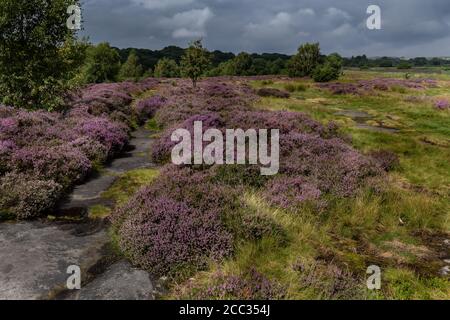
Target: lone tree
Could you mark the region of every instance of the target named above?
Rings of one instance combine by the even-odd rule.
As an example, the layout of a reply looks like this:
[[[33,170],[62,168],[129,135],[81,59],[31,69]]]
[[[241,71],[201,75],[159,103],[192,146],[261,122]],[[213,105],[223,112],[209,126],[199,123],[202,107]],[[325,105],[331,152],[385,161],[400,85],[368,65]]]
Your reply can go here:
[[[132,50],[129,55],[126,62],[122,65],[119,74],[119,78],[123,80],[133,79],[134,80],[138,80],[143,74],[143,69],[142,65],[139,64],[139,58],[137,55],[135,50]]]
[[[79,0],[0,0],[0,97],[4,104],[32,109],[38,108],[55,109],[63,104],[63,95],[69,85],[69,81],[74,75],[83,61],[84,49],[76,39],[76,31],[66,26],[69,15],[67,11],[70,5],[79,5]]]
[[[289,62],[289,77],[299,77],[312,76],[313,72],[318,65],[320,61],[320,48],[319,43],[307,43],[299,47],[297,54],[293,56]]]
[[[194,89],[197,85],[198,79],[203,75],[210,65],[211,61],[211,57],[209,52],[204,48],[203,49],[202,40],[197,40],[192,42],[189,47],[186,51],[182,58],[181,63],[181,68],[183,76],[189,77],[192,81]]]

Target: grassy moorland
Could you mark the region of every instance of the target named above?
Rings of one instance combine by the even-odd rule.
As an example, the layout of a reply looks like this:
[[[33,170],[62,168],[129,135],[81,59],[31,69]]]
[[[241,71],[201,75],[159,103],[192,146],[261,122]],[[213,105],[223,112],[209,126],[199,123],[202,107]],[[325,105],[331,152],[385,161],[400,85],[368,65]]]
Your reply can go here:
[[[416,80],[426,75],[415,75],[407,81],[402,74],[350,71],[339,81],[345,88],[332,85],[320,86],[305,79],[269,78],[257,79],[241,78],[208,80],[199,91],[191,91],[183,80],[162,83],[145,104],[157,114],[148,123],[148,127],[158,131],[152,156],[163,165],[167,162],[167,135],[176,124],[186,128],[199,113],[211,125],[232,125],[245,128],[248,124],[246,111],[260,123],[277,123],[302,132],[307,127],[314,133],[318,126],[300,115],[304,113],[326,127],[331,121],[339,124],[339,133],[325,133],[319,128],[317,133],[324,136],[312,143],[326,143],[335,137],[354,147],[358,154],[333,154],[331,160],[338,168],[329,168],[317,158],[302,160],[294,150],[284,150],[294,154],[287,165],[310,165],[322,172],[314,173],[320,196],[307,199],[308,192],[302,189],[311,180],[289,180],[288,171],[283,172],[281,181],[264,181],[250,170],[210,168],[177,169],[166,164],[158,174],[152,169],[126,174],[105,194],[124,204],[113,213],[113,238],[119,248],[131,261],[157,275],[169,275],[167,298],[217,299],[221,298],[263,299],[447,299],[450,294],[449,279],[439,273],[448,254],[449,224],[449,160],[450,112],[435,108],[437,101],[449,99],[450,79],[444,75],[425,77],[437,80]],[[378,291],[368,291],[366,285],[366,268],[376,264],[382,268],[382,288]],[[290,98],[252,97],[247,84],[255,89],[272,88],[290,92]],[[364,167],[365,159],[378,156],[388,173],[367,174]],[[359,180],[345,196],[339,192],[340,182],[350,177],[339,166],[348,167]],[[307,198],[297,204],[282,205],[284,199],[268,194],[268,190]],[[337,159],[357,157],[357,167],[344,160]],[[333,175],[332,187],[325,184],[327,174]],[[130,190],[138,190],[140,185],[148,185],[132,197]],[[369,80],[356,91],[352,84]],[[283,187],[291,184],[301,189],[296,190]],[[217,119],[211,112],[220,114]]]

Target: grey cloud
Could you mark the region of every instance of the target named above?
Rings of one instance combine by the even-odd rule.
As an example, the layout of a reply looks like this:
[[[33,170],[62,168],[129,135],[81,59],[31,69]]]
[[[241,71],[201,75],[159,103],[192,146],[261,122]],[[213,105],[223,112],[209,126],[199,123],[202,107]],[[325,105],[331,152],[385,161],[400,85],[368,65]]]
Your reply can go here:
[[[93,42],[108,41],[113,45],[121,47],[135,47],[157,49],[173,44],[184,46],[193,38],[203,37],[208,48],[237,52],[241,51],[294,53],[299,44],[306,41],[319,41],[324,52],[339,52],[344,55],[365,54],[372,56],[380,55],[431,56],[450,55],[450,2],[446,0],[379,0],[375,1],[369,0],[217,0],[86,0],[84,7],[84,35],[89,35]],[[371,4],[380,5],[382,12],[382,30],[370,30],[366,29],[367,7]]]

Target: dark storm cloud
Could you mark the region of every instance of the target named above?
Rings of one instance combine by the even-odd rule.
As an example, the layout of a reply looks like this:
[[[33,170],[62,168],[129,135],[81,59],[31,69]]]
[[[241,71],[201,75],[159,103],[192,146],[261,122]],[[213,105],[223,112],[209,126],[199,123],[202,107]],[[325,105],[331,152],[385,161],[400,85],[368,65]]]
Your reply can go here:
[[[379,0],[375,1],[363,0],[170,0],[84,0],[84,34],[89,35],[93,42],[108,41],[113,45],[121,47],[135,47],[157,49],[172,44],[184,46],[192,39],[202,37],[209,48],[227,51],[276,52],[293,53],[300,43],[307,41],[320,41],[324,52],[338,52],[345,55],[360,54],[364,53],[371,56],[386,55],[409,56],[450,56],[450,0]],[[366,26],[367,7],[372,4],[380,6],[382,15],[382,30],[368,30]]]

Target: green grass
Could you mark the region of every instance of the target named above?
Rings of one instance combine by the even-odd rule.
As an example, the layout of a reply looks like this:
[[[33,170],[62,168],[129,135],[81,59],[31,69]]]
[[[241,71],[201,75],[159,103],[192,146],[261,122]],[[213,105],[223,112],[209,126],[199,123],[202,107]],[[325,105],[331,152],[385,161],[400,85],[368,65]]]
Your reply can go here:
[[[117,205],[121,205],[127,202],[130,197],[138,191],[141,187],[149,184],[157,177],[159,173],[157,169],[135,169],[137,170],[132,170],[125,173],[106,191],[102,195],[103,198],[114,200]]]

